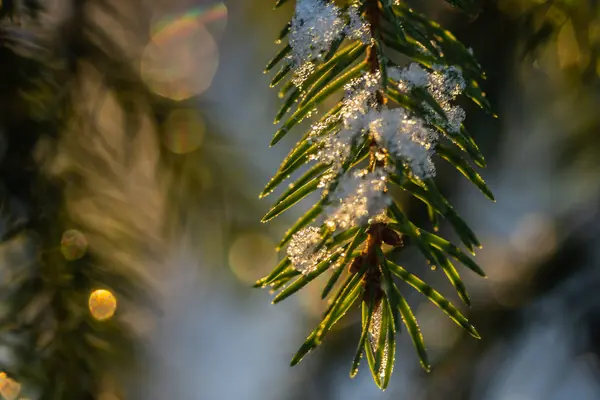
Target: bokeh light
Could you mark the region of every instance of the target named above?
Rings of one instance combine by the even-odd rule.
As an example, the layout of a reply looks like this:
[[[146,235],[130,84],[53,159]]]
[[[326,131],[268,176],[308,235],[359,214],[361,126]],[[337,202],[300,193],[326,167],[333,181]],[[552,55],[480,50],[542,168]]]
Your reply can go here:
[[[89,298],[89,308],[91,313],[94,318],[101,321],[106,320],[112,317],[116,310],[117,306],[117,302],[115,297],[110,291],[102,289],[93,291]]]
[[[165,146],[174,153],[179,154],[185,154],[197,150],[202,143],[205,132],[205,124],[203,119],[197,110],[191,109],[177,109],[170,113],[165,122],[164,127],[165,136],[164,139]]]
[[[219,63],[219,52],[213,36],[207,28],[206,24],[225,20],[227,15],[227,8],[220,2],[209,7],[202,7],[193,9],[185,13],[174,16],[166,16],[157,21],[153,26],[150,43],[147,45],[142,58],[141,69],[142,78],[154,92],[164,97],[179,101],[198,95],[205,91],[211,84]]]
[[[62,237],[61,242],[61,252],[66,260],[73,261],[79,259],[84,256],[87,251],[88,247],[88,243],[86,238],[84,234],[77,230],[74,229],[65,231]]]
[[[0,394],[4,400],[15,400],[18,396],[21,390],[21,385],[13,379],[7,377],[6,373],[0,371]]]
[[[255,233],[246,233],[237,237],[231,246],[229,252],[229,263],[232,270],[238,279],[246,283],[253,283],[258,279],[270,272],[277,262],[277,256],[275,250],[275,243],[266,235]]]
[[[549,256],[556,250],[557,242],[557,235],[556,228],[552,221],[541,213],[531,213],[524,216],[519,222],[516,228],[510,236],[510,242],[513,247],[518,253],[523,262],[528,263],[534,262]],[[531,249],[537,249],[534,253]]]

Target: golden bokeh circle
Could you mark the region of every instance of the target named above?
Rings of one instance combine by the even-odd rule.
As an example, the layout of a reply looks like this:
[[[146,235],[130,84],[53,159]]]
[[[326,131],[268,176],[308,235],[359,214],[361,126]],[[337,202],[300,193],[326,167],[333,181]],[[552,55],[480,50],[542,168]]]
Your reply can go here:
[[[21,390],[21,385],[16,381],[8,377],[5,372],[0,372],[0,395],[3,399],[10,400],[15,400],[18,396]]]
[[[110,291],[103,289],[99,289],[92,292],[89,298],[89,308],[90,312],[94,318],[100,321],[106,320],[112,317],[116,311],[117,305],[117,301],[114,295]]]
[[[141,65],[141,76],[151,90],[161,96],[177,101],[185,100],[202,93],[211,85],[219,64],[219,54],[218,47],[213,37],[203,24],[196,20],[183,17],[181,20],[174,21],[170,24],[174,29],[167,27],[154,33],[142,56]]]
[[[77,230],[73,229],[64,232],[61,239],[61,252],[66,260],[73,261],[78,259],[84,256],[87,251],[88,247],[88,243],[86,238],[84,234]]]

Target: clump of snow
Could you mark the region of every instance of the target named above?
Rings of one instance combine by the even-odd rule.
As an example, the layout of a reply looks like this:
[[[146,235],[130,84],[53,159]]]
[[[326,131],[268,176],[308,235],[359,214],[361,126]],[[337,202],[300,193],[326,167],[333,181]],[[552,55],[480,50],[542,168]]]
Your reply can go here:
[[[292,82],[296,87],[301,88],[303,84],[310,75],[314,72],[316,68],[316,64],[311,61],[307,61],[302,64],[298,67],[294,69],[292,78]]]
[[[339,127],[328,134],[318,138],[320,149],[312,158],[320,162],[331,166],[329,172],[322,177],[320,187],[325,187],[342,172],[341,168],[350,155],[353,147],[363,143],[369,134],[374,138],[377,145],[409,168],[416,178],[422,180],[435,176],[435,167],[431,158],[438,135],[426,125],[424,121],[402,108],[391,109],[377,104],[376,92],[380,87],[380,74],[367,73],[352,81],[345,87],[345,95],[342,101],[342,107],[337,117],[340,122]],[[394,75],[403,77],[402,81],[406,87],[414,87],[429,84],[430,74],[417,66],[401,71],[396,71]],[[447,105],[449,116],[455,110]]]
[[[397,82],[401,90],[405,91],[407,90],[411,90],[416,87],[426,87],[429,83],[429,73],[418,64],[412,62],[409,66],[403,69],[397,68],[392,68],[388,70],[388,76],[392,79]]]
[[[341,171],[342,166],[347,161],[353,147],[359,145],[364,142],[372,112],[376,106],[376,91],[379,87],[380,75],[367,73],[362,76],[351,81],[345,87],[345,95],[342,101],[342,107],[338,116],[340,123],[338,128],[329,134],[319,138],[320,150],[312,157],[322,163],[331,165],[330,171],[321,178],[320,187],[325,188]]]
[[[386,150],[407,166],[415,177],[422,180],[435,176],[435,167],[431,158],[434,152],[434,145],[437,138],[436,134],[424,124],[422,120],[411,115],[403,108],[390,109],[384,108],[378,114],[370,123],[370,131],[378,145]]]
[[[293,82],[299,88],[310,74],[314,72],[316,62],[322,59],[331,48],[333,43],[343,35],[352,40],[358,40],[364,43],[370,43],[372,39],[369,25],[362,17],[358,11],[358,6],[351,5],[345,13],[337,6],[331,2],[323,0],[297,0],[295,11],[291,24],[289,36],[289,44],[292,50],[289,60],[294,67]]]
[[[456,132],[460,131],[460,127],[466,117],[466,113],[461,107],[450,104],[466,89],[466,83],[460,70],[454,66],[433,66],[434,71],[430,76],[429,90],[435,100],[440,104],[446,115],[447,122],[447,126],[451,131]]]
[[[388,71],[389,75],[397,84],[399,89],[404,92],[420,87],[427,89],[435,101],[440,105],[443,110],[445,115],[441,116],[426,103],[421,104],[428,111],[427,122],[442,125],[451,131],[456,132],[460,131],[460,126],[464,121],[466,114],[462,108],[451,103],[466,89],[466,83],[460,70],[454,66],[449,66],[433,65],[431,73],[415,63],[414,63],[403,69],[393,68]]]
[[[360,14],[357,5],[353,5],[349,7],[347,16],[348,18],[348,23],[345,28],[345,34],[349,39],[358,40],[366,44],[370,43],[372,39],[371,32],[371,28],[369,23],[364,20]]]
[[[332,43],[343,31],[345,24],[341,16],[341,10],[335,4],[321,0],[297,0],[296,5],[295,14],[292,20],[291,25],[289,40],[295,64],[299,66],[316,58],[320,57],[330,49]]]
[[[377,169],[374,171],[360,170],[349,176],[345,176],[330,197],[331,203],[327,207],[325,211],[326,215],[326,225],[332,228],[344,230],[359,225],[363,225],[367,223],[371,217],[381,214],[387,207],[390,204],[391,200],[387,193],[387,173],[381,169]]]
[[[344,31],[345,25],[340,8],[334,4],[323,0],[297,0],[295,11],[291,24],[289,36],[289,44],[292,50],[291,55],[291,61],[295,67],[293,83],[299,87],[314,69],[314,61],[323,57],[329,50],[334,42]]]
[[[372,111],[376,110],[377,106],[376,92],[380,89],[381,75],[378,71],[377,73],[367,73],[351,81],[344,87],[345,91],[345,95],[342,101],[342,108],[341,112],[344,128],[355,131],[361,131],[366,128]]]
[[[303,229],[293,235],[287,250],[287,253],[293,267],[304,274],[310,273],[312,271],[316,268],[317,264],[326,259],[329,254],[325,248],[317,249],[318,246],[322,239],[322,234],[319,228],[311,226]]]

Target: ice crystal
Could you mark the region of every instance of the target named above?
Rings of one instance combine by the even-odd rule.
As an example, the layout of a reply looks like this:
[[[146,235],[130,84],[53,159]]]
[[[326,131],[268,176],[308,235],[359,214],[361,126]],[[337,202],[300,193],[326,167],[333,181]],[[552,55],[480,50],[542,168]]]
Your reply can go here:
[[[334,41],[341,38],[342,34],[352,40],[358,40],[366,44],[372,40],[370,25],[362,18],[356,5],[352,5],[345,14],[333,3],[323,0],[298,0],[296,4],[295,13],[291,23],[289,42],[292,51],[288,59],[294,68],[292,81],[297,87],[301,87],[306,80],[315,70],[315,62],[321,59],[331,48]]]
[[[340,174],[342,166],[347,160],[351,153],[352,148],[364,143],[364,137],[374,112],[376,101],[375,93],[379,86],[380,74],[366,74],[353,80],[345,86],[345,94],[342,100],[342,107],[339,113],[340,126],[329,134],[319,138],[320,149],[312,158],[322,163],[331,165],[330,171],[322,176],[319,187],[325,188],[332,180]]]
[[[459,132],[460,128],[466,117],[466,113],[461,107],[457,106],[449,105],[445,105],[444,110],[446,115],[448,128],[453,132]]]
[[[316,66],[312,61],[307,61],[299,66],[294,70],[292,78],[292,82],[296,87],[301,88],[303,84],[306,80],[315,70]]]
[[[435,173],[435,167],[431,159],[434,151],[434,144],[438,136],[425,125],[421,119],[411,115],[405,110],[401,108],[391,109],[383,108],[370,123],[370,131],[378,145],[403,162],[410,170],[415,177],[422,180],[433,177]]]
[[[345,176],[331,196],[331,204],[328,205],[325,211],[327,216],[326,224],[332,228],[342,230],[367,223],[370,219],[379,215],[386,209],[391,200],[386,192],[387,180],[387,174],[381,169],[377,169],[371,173],[365,170],[360,170],[349,176]]]
[[[310,62],[323,56],[331,47],[334,40],[338,38],[344,29],[345,24],[342,18],[340,9],[332,3],[321,0],[298,0],[296,3],[295,13],[291,23],[289,42],[292,49],[292,57],[295,65],[300,66],[306,62]]]
[[[370,322],[369,331],[371,342],[373,346],[374,344],[374,349],[376,349],[376,342],[379,338],[381,330],[382,314],[382,308],[380,302],[375,308]]]
[[[371,116],[371,111],[375,109],[377,104],[376,92],[380,87],[381,76],[378,71],[377,73],[367,73],[353,80],[344,87],[345,91],[345,95],[342,101],[342,108],[341,112],[344,128],[350,130],[360,132],[368,126],[369,119]]]
[[[434,65],[431,72],[427,71],[417,64],[414,63],[403,69],[393,68],[389,70],[389,76],[396,81],[400,90],[404,92],[409,91],[417,87],[423,87],[427,89],[435,101],[439,103],[445,114],[443,117],[439,115],[425,101],[422,105],[428,113],[427,122],[432,123],[441,124],[453,132],[458,132],[466,116],[463,109],[451,103],[459,95],[464,91],[466,84],[461,71],[456,66],[446,66]]]
[[[329,131],[337,131],[337,126],[340,121],[341,115],[338,113],[333,113],[312,124],[308,134],[308,138],[311,144],[318,141],[322,140],[325,135]],[[317,156],[313,155],[309,157],[312,159],[317,159]]]
[[[365,21],[360,14],[357,6],[353,5],[348,10],[348,23],[345,28],[344,32],[349,39],[358,40],[366,44],[367,44],[372,40],[370,24]]]
[[[447,127],[454,132],[458,132],[466,116],[464,110],[458,106],[452,105],[451,101],[455,100],[457,96],[461,94],[466,87],[466,83],[462,76],[462,72],[455,66],[433,66],[434,71],[430,76],[429,90],[433,98],[440,104],[446,115],[447,123]],[[430,114],[436,115],[434,111],[430,109]]]
[[[430,75],[430,82],[429,86],[433,96],[440,102],[447,102],[453,100],[462,93],[466,86],[466,84],[462,76],[462,72],[456,66],[441,66],[437,65],[432,67],[434,71]]]
[[[321,229],[312,226],[303,229],[293,235],[287,250],[287,253],[293,267],[304,274],[309,273],[314,270],[318,263],[327,258],[328,254],[327,250],[325,248],[317,249],[318,246],[322,239]]]
[[[314,155],[312,157],[320,162],[331,166],[329,173],[324,175],[319,183],[319,187],[325,188],[332,178],[338,174],[344,162],[349,156],[351,152],[353,142],[355,138],[355,132],[349,130],[343,129],[325,136],[320,139],[320,150]]]
[[[416,87],[426,87],[429,83],[429,73],[416,63],[411,63],[406,69],[390,68],[388,72],[389,77],[398,82],[400,89],[404,91],[412,89]]]
[[[374,353],[376,353],[378,349],[378,344],[380,337],[382,329],[381,330],[382,320],[382,302],[379,303],[373,313],[369,327],[369,342]],[[385,374],[385,369],[389,360],[388,359],[388,348],[389,344],[386,337],[384,348],[383,356],[381,360],[380,368],[378,372],[382,378]]]
[[[401,108],[389,109],[384,106],[377,110],[376,92],[380,87],[380,74],[366,74],[348,83],[345,88],[345,95],[342,101],[342,108],[339,114],[340,128],[320,138],[320,149],[312,158],[333,167],[321,178],[320,187],[324,187],[342,172],[340,169],[351,153],[352,148],[363,143],[366,133],[370,133],[380,148],[388,152],[405,164],[418,179],[426,179],[435,176],[435,168],[431,159],[437,135],[420,119]],[[408,87],[425,86],[430,84],[430,73],[415,65],[404,70],[392,72],[403,81]],[[447,105],[449,116],[460,109]],[[385,156],[384,152],[378,151],[380,162]]]

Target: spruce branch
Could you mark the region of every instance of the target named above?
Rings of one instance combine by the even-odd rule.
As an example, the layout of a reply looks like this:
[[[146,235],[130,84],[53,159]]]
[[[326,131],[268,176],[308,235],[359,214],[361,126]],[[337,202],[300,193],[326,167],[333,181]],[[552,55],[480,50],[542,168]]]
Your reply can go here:
[[[485,273],[463,250],[440,236],[416,226],[392,198],[389,189],[393,184],[422,201],[427,207],[434,231],[438,229],[438,217],[445,218],[457,233],[467,250],[473,254],[480,242],[435,184],[435,153],[455,168],[492,200],[493,194],[468,160],[481,167],[485,166],[485,159],[463,124],[465,112],[453,102],[460,95],[465,95],[486,110],[492,111],[479,84],[486,77],[471,52],[449,32],[399,1],[387,0],[359,0],[341,8],[327,0],[297,0],[293,17],[280,33],[278,43],[287,37],[288,43],[267,66],[267,71],[281,65],[271,85],[283,84],[280,95],[287,96],[274,121],[283,121],[270,144],[275,145],[303,120],[316,114],[324,101],[342,92],[341,99],[311,127],[293,148],[260,196],[267,196],[295,172],[313,163],[279,198],[264,218],[263,223],[277,217],[311,194],[320,191],[320,200],[301,217],[284,236],[279,248],[287,245],[286,256],[268,276],[257,281],[255,287],[270,287],[276,293],[273,303],[281,302],[327,271],[332,274],[322,291],[322,298],[330,297],[330,304],[319,324],[292,359],[293,366],[319,344],[338,321],[359,301],[362,308],[362,330],[350,374],[354,378],[364,353],[376,384],[384,391],[389,383],[395,356],[395,336],[404,324],[413,342],[424,370],[430,369],[423,337],[413,311],[398,287],[398,280],[408,284],[426,297],[473,337],[481,338],[476,330],[456,306],[418,277],[392,260],[406,246],[416,246],[428,262],[441,268],[465,304],[470,306],[470,300],[459,274],[450,259],[454,259],[481,276]],[[401,53],[415,61],[407,66],[399,67],[391,50]],[[474,2],[469,0],[451,0],[452,4],[472,14]]]

